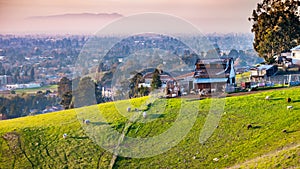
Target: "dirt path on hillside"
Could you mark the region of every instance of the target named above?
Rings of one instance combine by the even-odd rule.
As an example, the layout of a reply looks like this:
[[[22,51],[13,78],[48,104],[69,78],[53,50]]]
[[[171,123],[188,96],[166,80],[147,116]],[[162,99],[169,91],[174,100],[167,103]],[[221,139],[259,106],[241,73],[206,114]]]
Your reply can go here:
[[[285,151],[291,150],[300,147],[300,144],[295,144],[297,145],[292,145],[284,147],[278,150],[272,151],[266,154],[260,156],[253,159],[248,160],[242,163],[235,165],[231,167],[227,167],[227,169],[235,169],[240,168],[243,164],[243,166],[255,163],[255,162],[259,162],[261,159],[270,157],[277,156],[280,152]]]

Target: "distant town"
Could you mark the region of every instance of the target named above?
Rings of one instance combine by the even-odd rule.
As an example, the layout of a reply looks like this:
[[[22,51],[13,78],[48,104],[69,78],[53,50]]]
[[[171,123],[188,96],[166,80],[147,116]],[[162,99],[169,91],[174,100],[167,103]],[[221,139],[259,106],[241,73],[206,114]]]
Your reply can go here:
[[[74,87],[78,83],[78,89],[84,91],[85,87],[79,86],[82,84],[95,83],[96,103],[111,101],[117,99],[116,95],[125,83],[121,81],[112,86],[112,73],[116,70],[117,66],[122,64],[131,53],[146,48],[157,48],[170,51],[181,57],[183,62],[189,65],[190,69],[181,69],[174,72],[168,72],[164,70],[147,69],[135,70],[138,74],[131,76],[130,89],[125,95],[130,98],[148,95],[152,89],[161,87],[165,97],[173,97],[191,95],[207,96],[213,92],[225,92],[229,93],[248,90],[254,90],[260,87],[267,87],[282,86],[286,84],[297,85],[298,74],[287,76],[285,72],[297,73],[299,69],[299,47],[295,47],[288,52],[276,57],[276,63],[272,65],[263,65],[263,59],[258,57],[252,46],[253,37],[247,34],[211,34],[206,36],[211,43],[214,51],[204,51],[197,55],[181,42],[171,37],[158,35],[154,39],[150,36],[135,36],[123,40],[108,51],[100,61],[98,56],[94,54],[87,58],[89,68],[84,71],[86,75],[97,72],[93,83],[90,79],[86,79],[82,82],[71,82],[77,79],[74,73],[76,68],[75,64],[84,46],[91,36],[74,36],[27,35],[22,36],[0,35],[0,93],[2,105],[0,109],[1,119],[12,118],[51,112],[74,107],[73,95],[77,93]],[[160,64],[176,67],[177,62],[172,63],[172,58],[168,58]],[[156,76],[160,76],[159,81],[153,85]],[[107,42],[112,40],[108,37],[104,37]],[[94,101],[80,106],[91,105]],[[130,69],[125,65],[124,69]]]

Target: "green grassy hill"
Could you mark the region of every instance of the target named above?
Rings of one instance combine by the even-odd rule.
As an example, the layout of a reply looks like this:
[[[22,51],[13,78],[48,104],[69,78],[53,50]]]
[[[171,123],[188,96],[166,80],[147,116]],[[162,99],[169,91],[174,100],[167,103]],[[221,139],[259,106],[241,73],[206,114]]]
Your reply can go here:
[[[298,167],[300,163],[300,88],[290,88],[290,89],[271,91],[244,96],[225,98],[226,105],[221,119],[212,136],[203,144],[199,143],[199,135],[204,124],[210,108],[211,99],[199,100],[184,99],[181,103],[181,99],[161,99],[147,106],[147,97],[130,100],[132,109],[136,107],[148,112],[150,121],[146,123],[139,121],[128,122],[127,118],[131,118],[134,112],[126,113],[126,101],[102,104],[84,108],[4,121],[0,121],[0,168],[109,168],[114,155],[100,147],[90,135],[89,127],[99,127],[99,131],[103,125],[101,120],[94,121],[97,113],[101,113],[115,130],[126,133],[126,136],[137,138],[145,138],[159,135],[171,127],[176,121],[180,107],[188,113],[196,111],[197,117],[194,125],[186,137],[175,146],[162,154],[153,157],[141,158],[117,157],[113,164],[113,168],[244,168],[281,168]],[[82,117],[92,119],[90,124],[83,124]],[[286,102],[287,97],[293,98],[291,103]],[[293,110],[286,110],[289,105],[293,106]],[[265,100],[266,95],[271,96],[271,100]],[[67,138],[63,138],[64,133],[68,134]],[[250,123],[252,128],[246,129]],[[168,104],[164,109],[163,103]],[[100,112],[90,111],[96,109]],[[107,136],[107,140],[112,139]],[[119,114],[119,110],[123,115]]]

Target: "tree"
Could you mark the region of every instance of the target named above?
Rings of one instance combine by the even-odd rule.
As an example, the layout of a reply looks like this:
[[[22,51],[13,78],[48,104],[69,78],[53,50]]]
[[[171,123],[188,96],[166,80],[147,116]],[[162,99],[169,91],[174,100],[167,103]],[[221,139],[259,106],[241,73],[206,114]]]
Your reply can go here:
[[[34,76],[35,76],[34,68],[33,66],[30,70],[30,77],[31,81],[34,81],[35,80]]]
[[[96,94],[96,85],[94,81],[93,81],[91,77],[83,77],[79,82],[77,87],[73,92],[74,101],[75,107],[80,107],[92,105],[96,104],[97,102],[95,92]]]
[[[60,103],[64,108],[65,109],[73,108],[72,107],[72,99],[73,95],[72,97],[72,92],[66,92],[62,95],[62,99]]]
[[[10,69],[9,68],[6,72],[6,75],[11,76],[12,74]]]
[[[141,86],[138,91],[139,91],[139,95],[141,96],[145,96],[149,95],[150,92],[148,87],[144,87],[142,84]]]
[[[67,78],[68,77],[64,77],[59,81],[58,86],[58,95],[60,96],[61,100],[60,104],[66,109],[67,109],[71,108],[73,95],[72,92],[72,81]]]
[[[0,75],[5,75],[5,69],[0,61]]]
[[[68,77],[64,77],[59,81],[58,86],[58,92],[59,96],[61,96],[66,93],[69,92],[73,91],[72,90],[72,81],[67,78]]]
[[[152,90],[160,88],[162,85],[162,83],[160,77],[160,71],[157,69],[155,69],[155,70],[152,77],[151,88]]]
[[[249,21],[252,21],[253,25],[251,30],[255,35],[253,46],[256,51],[260,57],[264,58],[266,62],[270,64],[275,61],[273,57],[287,51],[300,43],[300,24],[299,17],[297,14],[297,10],[300,2],[296,0],[284,0],[286,1],[278,0],[263,0],[263,2],[257,4],[256,10],[253,10],[252,17],[249,18]]]
[[[129,95],[130,99],[132,97],[137,97],[139,93],[139,83],[143,83],[144,81],[143,75],[140,73],[135,73],[135,74],[130,80],[129,88],[130,87]]]

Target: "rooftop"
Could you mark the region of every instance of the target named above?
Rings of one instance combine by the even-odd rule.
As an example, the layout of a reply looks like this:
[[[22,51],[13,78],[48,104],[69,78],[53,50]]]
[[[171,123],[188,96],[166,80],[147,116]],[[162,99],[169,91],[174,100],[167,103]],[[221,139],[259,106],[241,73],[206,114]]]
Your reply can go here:
[[[259,71],[263,70],[267,70],[273,67],[275,65],[260,65],[259,67],[251,68],[251,70],[259,70]]]
[[[196,78],[195,80],[194,78],[194,83],[226,83],[228,79],[229,78]]]
[[[291,49],[291,51],[300,50],[300,45],[297,46]]]

